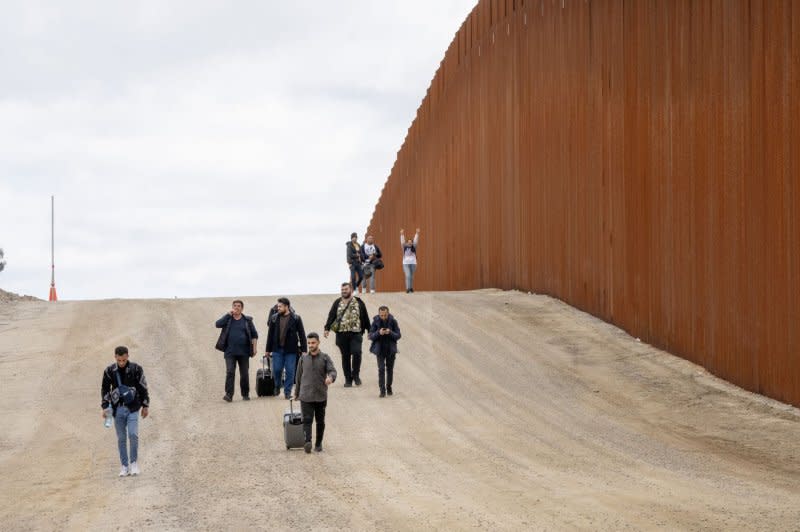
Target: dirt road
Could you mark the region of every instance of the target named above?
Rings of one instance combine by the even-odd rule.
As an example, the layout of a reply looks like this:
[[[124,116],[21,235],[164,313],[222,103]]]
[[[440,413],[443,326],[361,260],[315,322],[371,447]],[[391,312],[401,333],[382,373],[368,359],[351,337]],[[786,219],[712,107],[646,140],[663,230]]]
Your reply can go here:
[[[365,295],[370,315],[387,303],[403,328],[393,398],[378,398],[375,357],[365,353],[361,388],[343,389],[341,377],[331,388],[324,453],[285,451],[280,420],[287,401],[271,397],[244,402],[237,396],[232,404],[223,403],[224,361],[213,347],[217,332],[212,323],[229,308],[229,299],[9,303],[0,307],[0,420],[0,529],[136,530],[487,529],[497,530],[636,529],[800,530],[800,411],[725,384],[694,365],[640,343],[615,328],[550,298],[513,292],[483,291],[462,293]],[[104,429],[100,418],[99,389],[103,367],[113,361],[113,347],[128,344],[132,360],[143,364],[151,387],[152,415],[140,423],[142,476],[119,479],[114,429]],[[334,296],[293,296],[292,302],[310,330],[320,330]],[[274,298],[255,297],[244,300],[265,340],[265,308]],[[330,339],[322,343],[341,369],[338,352]]]

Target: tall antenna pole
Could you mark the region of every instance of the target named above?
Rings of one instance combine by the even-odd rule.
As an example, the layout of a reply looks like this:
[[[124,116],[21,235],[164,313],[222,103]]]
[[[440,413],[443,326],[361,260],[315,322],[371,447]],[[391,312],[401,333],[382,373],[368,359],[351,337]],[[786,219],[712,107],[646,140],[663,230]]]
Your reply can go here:
[[[57,297],[55,284],[54,269],[55,268],[54,263],[54,196],[51,196],[51,282],[49,296],[49,301],[57,301]]]

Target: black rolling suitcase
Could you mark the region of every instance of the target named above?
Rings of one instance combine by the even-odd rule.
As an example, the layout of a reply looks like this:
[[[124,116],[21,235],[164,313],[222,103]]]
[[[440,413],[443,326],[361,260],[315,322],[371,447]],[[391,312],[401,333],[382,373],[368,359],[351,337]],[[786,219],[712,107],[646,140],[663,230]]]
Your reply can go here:
[[[259,397],[268,396],[273,396],[275,384],[271,369],[271,361],[266,356],[262,358],[262,368],[257,370],[256,379],[256,392]]]

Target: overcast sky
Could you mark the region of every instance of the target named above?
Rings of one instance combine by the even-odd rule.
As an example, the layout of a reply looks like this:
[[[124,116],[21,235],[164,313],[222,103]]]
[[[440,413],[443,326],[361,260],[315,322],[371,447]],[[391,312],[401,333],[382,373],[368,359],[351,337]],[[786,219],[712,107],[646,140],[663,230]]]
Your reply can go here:
[[[348,277],[343,247],[352,230],[362,234],[417,108],[451,39],[477,0],[270,1],[16,2],[0,0],[0,242],[8,264],[0,276],[1,289],[47,298],[50,274],[50,194],[56,197],[56,284],[60,299],[232,296],[337,292],[339,282]]]

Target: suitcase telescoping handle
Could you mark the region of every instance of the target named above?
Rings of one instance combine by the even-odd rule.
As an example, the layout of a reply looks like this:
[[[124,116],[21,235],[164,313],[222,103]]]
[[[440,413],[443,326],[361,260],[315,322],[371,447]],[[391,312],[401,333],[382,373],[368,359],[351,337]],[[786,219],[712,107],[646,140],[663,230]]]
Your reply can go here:
[[[271,367],[271,359],[270,359],[265,355],[262,359],[262,367],[265,371],[265,374],[271,376],[272,372]]]
[[[290,414],[293,415],[293,401],[294,400],[290,399]]]

